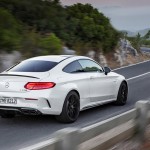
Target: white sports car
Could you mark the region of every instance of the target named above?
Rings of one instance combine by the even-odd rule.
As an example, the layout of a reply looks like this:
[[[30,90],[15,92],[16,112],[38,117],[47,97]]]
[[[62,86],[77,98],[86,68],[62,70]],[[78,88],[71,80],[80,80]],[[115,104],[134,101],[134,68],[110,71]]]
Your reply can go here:
[[[0,74],[0,116],[3,118],[9,118],[13,117],[17,114],[34,115],[38,115],[42,114],[49,115],[56,115],[57,120],[64,122],[73,122],[77,120],[80,111],[99,105],[104,104],[109,102],[113,102],[119,105],[124,105],[127,99],[128,89],[127,83],[124,77],[116,73],[110,71],[109,67],[104,67],[104,68],[92,59],[84,56],[52,55],[54,56],[41,56],[28,59],[23,61],[1,73]]]

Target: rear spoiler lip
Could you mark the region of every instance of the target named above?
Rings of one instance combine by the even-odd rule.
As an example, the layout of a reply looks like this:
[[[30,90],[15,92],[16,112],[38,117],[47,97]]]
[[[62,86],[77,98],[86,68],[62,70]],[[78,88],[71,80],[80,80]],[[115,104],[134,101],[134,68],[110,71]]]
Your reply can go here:
[[[26,77],[33,78],[40,79],[40,78],[32,76],[23,75],[13,74],[0,74],[0,76],[13,76]]]

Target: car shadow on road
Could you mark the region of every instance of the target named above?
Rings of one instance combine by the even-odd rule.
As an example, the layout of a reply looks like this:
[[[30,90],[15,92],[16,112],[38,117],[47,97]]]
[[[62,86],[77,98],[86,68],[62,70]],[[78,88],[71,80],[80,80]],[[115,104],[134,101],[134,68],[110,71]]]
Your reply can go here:
[[[30,116],[26,115],[17,116],[14,118],[10,119],[6,119],[0,118],[0,122],[1,122],[0,126],[6,124],[7,124],[7,126],[11,125],[11,127],[14,126],[25,127],[27,126],[35,128],[43,127],[46,128],[51,127],[54,129],[50,129],[54,131],[62,128],[69,127],[76,127],[80,128],[94,123],[109,118],[113,116],[115,112],[117,112],[121,111],[124,106],[115,106],[111,103],[109,103],[107,104],[91,108],[80,112],[80,114],[78,119],[76,122],[69,124],[62,123],[58,122],[55,118],[55,116],[49,115]]]

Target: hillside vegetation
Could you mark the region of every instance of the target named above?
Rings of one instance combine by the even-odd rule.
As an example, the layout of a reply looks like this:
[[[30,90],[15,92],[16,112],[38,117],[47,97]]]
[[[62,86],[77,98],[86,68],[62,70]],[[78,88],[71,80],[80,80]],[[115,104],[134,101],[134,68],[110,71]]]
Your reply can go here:
[[[110,22],[110,20],[101,13],[95,8],[94,8],[89,4],[84,5],[79,3],[71,6],[64,6],[57,0],[1,0],[0,3],[0,51],[4,51],[9,52],[16,50],[20,51],[25,57],[48,54],[60,54],[61,50],[64,45],[76,50],[78,55],[79,54],[85,55],[89,50],[95,50],[95,60],[100,51],[106,53],[114,50],[117,44],[120,34],[117,30],[114,29]]]

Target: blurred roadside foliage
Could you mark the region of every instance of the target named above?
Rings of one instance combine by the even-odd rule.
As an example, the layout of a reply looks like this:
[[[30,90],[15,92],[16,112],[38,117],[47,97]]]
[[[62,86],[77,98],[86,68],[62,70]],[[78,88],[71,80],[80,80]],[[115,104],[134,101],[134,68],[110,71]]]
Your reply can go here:
[[[20,25],[13,15],[6,10],[2,8],[0,8],[0,50],[2,50],[10,52],[12,48],[13,49],[19,49],[19,45],[21,40],[20,32],[21,34],[21,27]]]
[[[145,47],[150,47],[150,29],[147,33],[147,35],[146,33],[142,40],[142,45],[147,46]]]
[[[141,47],[146,47],[150,48],[150,30],[143,36],[141,36],[139,32],[135,37],[127,37],[129,36],[125,37],[130,41],[131,41],[132,44],[135,49],[139,51],[137,52],[140,52]]]
[[[142,39],[141,35],[139,33],[134,37],[127,37],[130,42],[131,40],[131,42],[133,46],[136,50],[140,51],[140,49],[142,42],[141,44]]]
[[[111,21],[95,8],[94,8],[89,4],[84,5],[79,3],[71,6],[64,6],[57,0],[0,0],[0,50],[10,52],[14,50],[18,50],[27,57],[38,55],[51,54],[60,54],[63,44],[68,47],[76,50],[78,54],[84,55],[90,50],[94,50],[96,53],[95,57],[101,52],[109,52],[114,50],[117,44],[120,34],[117,30],[114,29],[110,22]]]
[[[84,5],[79,3],[72,6],[67,7],[68,21],[73,24],[72,22],[76,22],[74,24],[74,31],[70,33],[75,37],[73,41],[67,40],[69,45],[74,46],[74,42],[77,43],[82,43],[81,45],[84,47],[83,44],[84,43],[87,50],[87,45],[89,45],[89,49],[91,49],[95,51],[95,52],[100,51],[106,52],[109,51],[113,51],[118,41],[120,33],[115,30],[112,26],[108,18],[98,11],[98,9],[93,8],[90,4],[86,4]]]
[[[62,45],[61,40],[55,36],[56,35],[52,33],[52,34],[46,37],[40,39],[40,41],[39,45],[41,49],[44,49],[44,51],[42,51],[43,56],[44,55],[53,54],[60,54],[61,53],[61,49]]]

